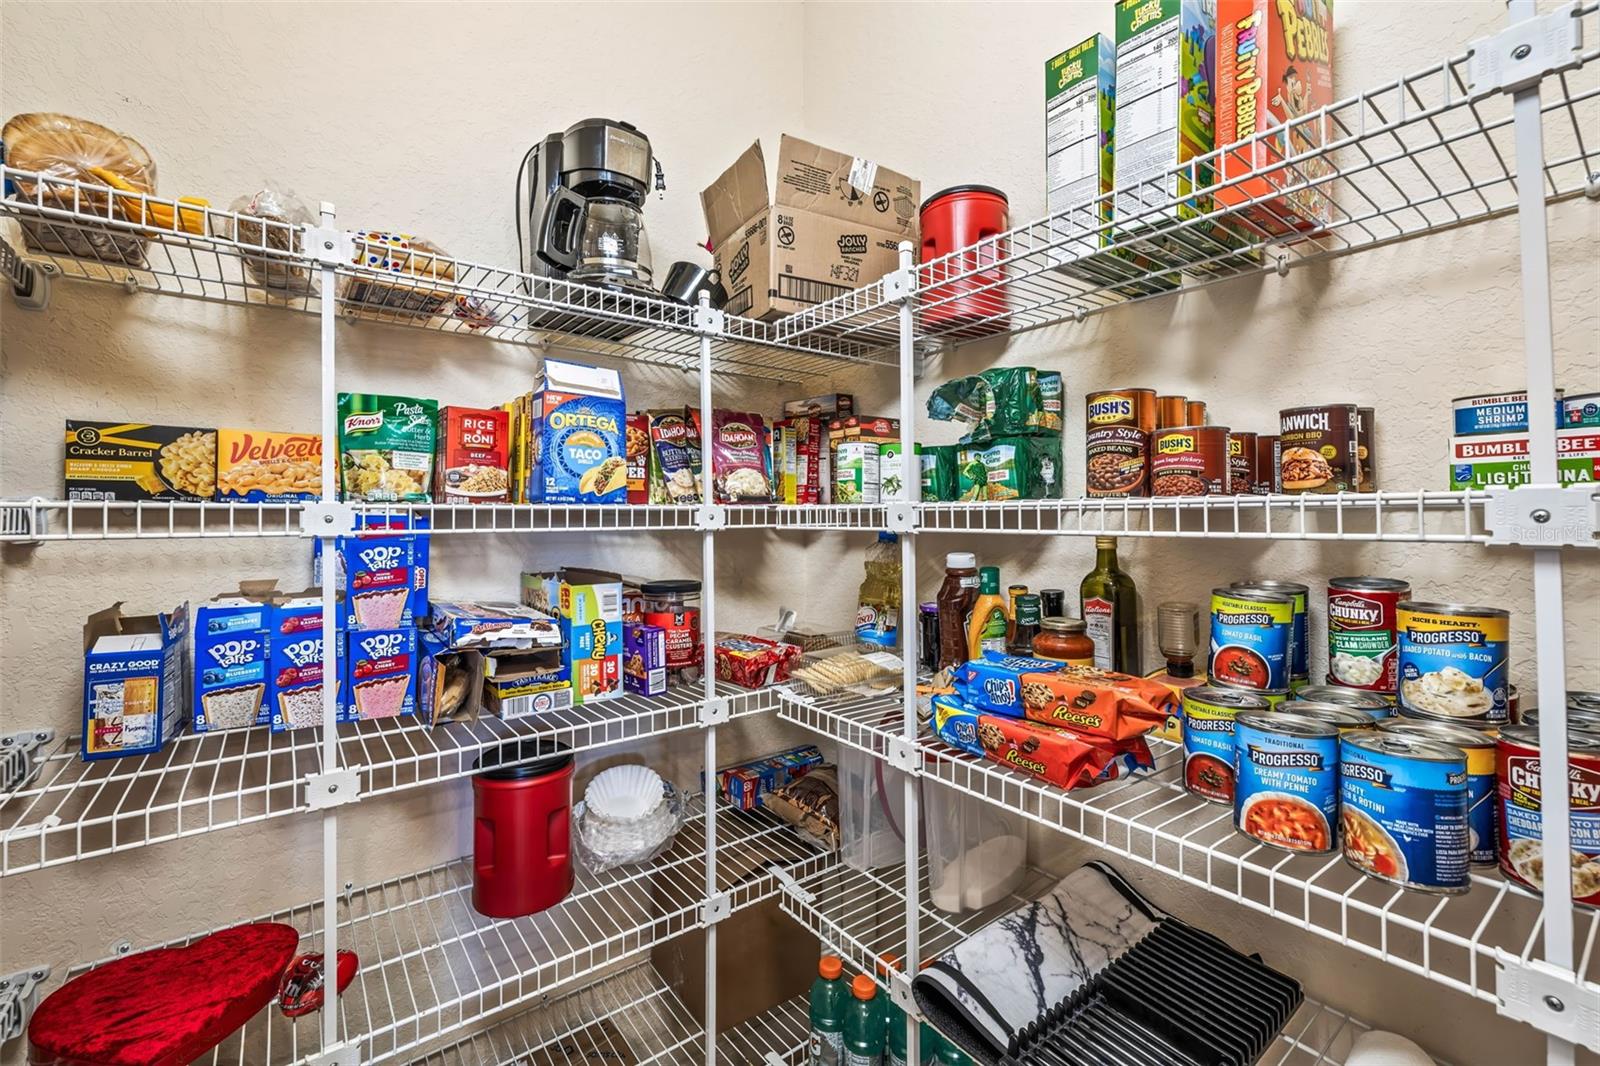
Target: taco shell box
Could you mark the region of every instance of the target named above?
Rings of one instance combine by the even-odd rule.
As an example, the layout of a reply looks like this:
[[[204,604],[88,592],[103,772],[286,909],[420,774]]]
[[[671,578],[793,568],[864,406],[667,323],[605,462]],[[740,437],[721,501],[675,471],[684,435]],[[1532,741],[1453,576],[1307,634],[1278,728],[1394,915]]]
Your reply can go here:
[[[185,602],[170,612],[139,616],[123,615],[120,602],[89,617],[84,626],[84,676],[81,756],[85,761],[154,753],[182,731],[187,708],[187,658],[189,630],[189,606]]]
[[[210,500],[216,490],[217,430],[212,428],[75,420],[65,421],[64,487],[68,501]]]
[[[614,370],[547,358],[531,402],[529,429],[529,467],[528,498],[530,503],[626,504],[628,479],[625,433],[627,415],[620,375]]]

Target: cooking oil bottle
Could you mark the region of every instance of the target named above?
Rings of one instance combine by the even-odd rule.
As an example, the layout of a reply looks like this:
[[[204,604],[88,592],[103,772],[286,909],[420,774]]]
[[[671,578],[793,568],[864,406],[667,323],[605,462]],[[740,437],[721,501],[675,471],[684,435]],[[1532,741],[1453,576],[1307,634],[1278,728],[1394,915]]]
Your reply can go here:
[[[876,543],[869,547],[865,560],[865,576],[860,588],[855,629],[857,642],[888,648],[897,648],[901,605],[901,556],[897,535],[887,532],[880,532]]]

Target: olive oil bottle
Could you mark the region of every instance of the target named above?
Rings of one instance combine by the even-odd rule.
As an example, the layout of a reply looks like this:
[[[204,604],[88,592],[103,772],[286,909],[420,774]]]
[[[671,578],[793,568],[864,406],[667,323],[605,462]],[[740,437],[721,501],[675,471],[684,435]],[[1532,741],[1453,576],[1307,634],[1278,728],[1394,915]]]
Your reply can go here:
[[[1137,589],[1132,578],[1119,569],[1116,554],[1117,542],[1115,537],[1096,537],[1096,564],[1080,584],[1080,616],[1086,621],[1088,634],[1095,646],[1095,664],[1097,668],[1142,675],[1142,662],[1139,650],[1139,635]]]

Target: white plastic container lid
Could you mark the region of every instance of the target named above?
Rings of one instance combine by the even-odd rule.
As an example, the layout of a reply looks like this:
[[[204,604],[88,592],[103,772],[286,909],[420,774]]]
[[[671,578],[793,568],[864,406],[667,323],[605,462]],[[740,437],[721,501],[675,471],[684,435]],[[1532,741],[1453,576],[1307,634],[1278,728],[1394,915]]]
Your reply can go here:
[[[967,552],[954,552],[946,554],[946,569],[976,569],[976,558],[975,553]]]

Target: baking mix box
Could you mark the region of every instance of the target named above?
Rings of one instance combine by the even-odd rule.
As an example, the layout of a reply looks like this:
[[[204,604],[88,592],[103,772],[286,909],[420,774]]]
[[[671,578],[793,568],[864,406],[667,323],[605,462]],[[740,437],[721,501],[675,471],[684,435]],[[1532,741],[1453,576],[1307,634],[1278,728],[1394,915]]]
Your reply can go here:
[[[139,616],[123,615],[120,602],[89,617],[84,627],[84,687],[83,691],[81,757],[87,761],[156,752],[182,731],[188,705],[186,688],[189,627],[188,603],[182,604],[170,612]]]
[[[624,622],[623,627],[624,650],[623,667],[624,688],[631,693],[647,696],[655,696],[666,692],[667,683],[665,629],[640,622]]]
[[[627,412],[618,371],[546,358],[541,379],[531,399],[528,501],[535,503],[625,504],[627,499],[628,480],[625,432]]]
[[[622,670],[622,584],[620,575],[610,572],[569,567],[557,571],[522,574],[522,599],[525,604],[557,618],[563,643],[563,662],[569,670],[575,703],[582,704],[623,696]]]
[[[1519,486],[1531,482],[1530,434],[1523,433],[1481,434],[1452,437],[1449,470],[1449,489],[1456,490]],[[1600,428],[1557,429],[1556,438],[1558,484],[1565,485],[1600,482]]]
[[[1113,143],[1115,105],[1116,51],[1110,39],[1098,33],[1053,56],[1045,62],[1045,144],[1047,212],[1052,216],[1080,207],[1081,215],[1068,215],[1062,220],[1071,230],[1083,232],[1084,238],[1065,243],[1058,253],[1063,262],[1094,253],[1107,242],[1106,224],[1110,221],[1114,166]]]
[[[241,582],[238,588],[196,606],[194,614],[192,712],[193,730],[198,733],[268,724],[274,703],[270,662],[271,615],[276,591],[275,579]]]
[[[218,430],[209,428],[69,419],[65,421],[64,476],[66,499],[73,501],[211,500],[215,492]]]
[[[484,658],[483,706],[490,713],[505,720],[514,720],[535,714],[566,710],[573,706],[575,697],[570,667],[558,649],[539,649],[530,651],[507,652],[503,651],[489,653]]]
[[[418,655],[418,631],[413,627],[393,630],[362,630],[349,632],[344,636],[346,650],[342,665],[343,691],[355,718],[365,720],[411,715],[416,711]]]
[[[322,627],[323,617],[321,589],[315,587],[276,597],[271,615],[270,684],[274,694],[270,723],[273,732],[321,725],[323,720],[324,653]],[[336,717],[340,722],[354,719],[337,665],[337,650],[335,650],[335,668],[325,671],[332,676],[337,702]]]
[[[222,428],[217,430],[215,498],[220,501],[271,503],[316,500],[322,495],[321,469],[324,442],[319,434]]]
[[[341,629],[388,630],[418,625],[430,614],[428,580],[430,536],[423,532],[431,528],[427,516],[362,514],[355,517],[358,527],[373,531],[359,536],[334,538],[337,558],[335,581],[342,594],[340,625]],[[323,541],[318,537],[313,544],[313,582],[320,585],[323,579],[322,557]]]

